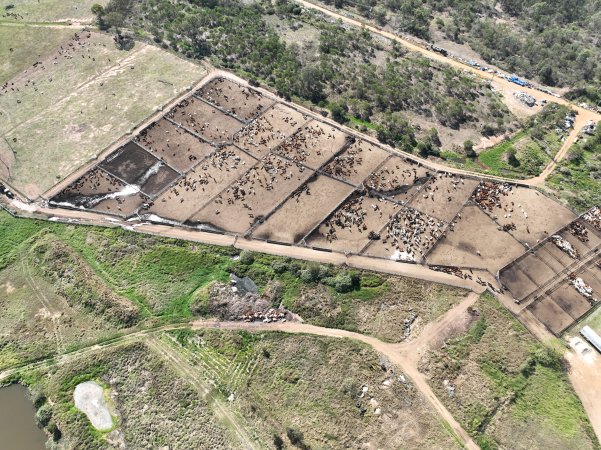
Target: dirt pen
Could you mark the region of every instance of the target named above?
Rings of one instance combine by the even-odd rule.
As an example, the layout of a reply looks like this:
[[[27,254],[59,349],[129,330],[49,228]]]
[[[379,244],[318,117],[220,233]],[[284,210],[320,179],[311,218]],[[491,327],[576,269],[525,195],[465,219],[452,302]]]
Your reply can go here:
[[[517,303],[528,309],[555,334],[560,334],[597,305],[601,294],[601,261],[598,252],[601,247],[601,213],[598,208],[594,208],[551,235],[526,253],[500,270],[499,281],[511,292]]]
[[[572,213],[541,194],[526,187],[499,183],[431,168],[424,162],[380,144],[260,90],[226,77],[214,77],[181,100],[89,172],[51,199],[50,204],[55,206],[87,209],[139,220],[196,228],[288,245],[306,246],[322,250],[431,265],[469,267],[496,272],[574,217]],[[562,254],[553,255],[541,252],[550,262],[531,275],[535,281],[521,275],[526,260],[516,263],[515,276],[523,295],[529,295],[543,280],[568,262]],[[581,253],[598,241],[591,239],[578,244]]]

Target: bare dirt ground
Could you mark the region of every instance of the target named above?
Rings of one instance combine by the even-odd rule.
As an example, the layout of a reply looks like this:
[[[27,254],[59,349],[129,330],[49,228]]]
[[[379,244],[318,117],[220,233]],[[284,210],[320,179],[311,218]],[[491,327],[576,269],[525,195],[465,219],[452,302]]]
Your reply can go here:
[[[370,232],[380,233],[391,218],[400,208],[399,204],[377,198],[355,193],[325,220],[323,224],[308,237],[307,241],[308,245],[323,248],[327,248],[341,252],[360,253],[371,241],[369,237]]]
[[[156,198],[150,206],[148,213],[157,215],[161,217],[183,222],[187,220],[217,196],[239,177],[259,162],[231,145],[221,149],[217,150],[187,173],[170,188]]]
[[[280,103],[277,103],[268,109],[261,117],[243,127],[241,131],[234,136],[234,143],[258,158],[263,158],[271,151],[283,144],[285,140],[304,126],[308,121],[313,120],[308,116],[302,114],[294,109]]]
[[[348,140],[349,136],[339,130],[326,124],[313,120],[308,123],[299,131],[286,140],[278,147],[274,151],[278,154],[286,157],[305,166],[314,170],[318,170],[321,166],[335,156],[343,147]]]
[[[321,171],[334,177],[356,186],[360,184],[391,155],[380,147],[374,145],[359,139],[348,148],[334,158],[334,160],[322,167]]]
[[[259,239],[268,239],[274,241],[288,243],[297,243],[317,226],[343,201],[354,191],[354,187],[319,174],[315,179],[310,180],[299,188],[288,198],[284,204],[261,224],[254,229],[252,236]],[[299,214],[300,210],[304,213]]]
[[[418,164],[412,160],[393,155],[386,160],[375,170],[368,176],[364,183],[367,188],[387,197],[396,202],[404,204],[407,203],[417,195],[434,172],[426,167]]]
[[[573,351],[568,351],[565,355],[570,365],[569,377],[572,384],[582,402],[585,409],[597,434],[601,435],[601,389],[591,389],[591,387],[597,385],[599,376],[601,372],[601,359],[592,347],[578,337],[565,336]]]
[[[514,224],[517,229],[509,231],[517,240],[532,247],[576,218],[576,214],[534,189],[519,187],[515,187],[506,195],[500,197],[501,203],[501,208],[496,208],[488,213],[500,226]]]
[[[410,203],[410,206],[424,213],[443,221],[451,221],[463,207],[478,184],[478,181],[474,179],[468,179],[448,173],[439,173],[432,176]]]
[[[439,240],[427,258],[428,264],[447,265],[487,269],[493,273],[516,258],[524,252],[525,248],[509,234],[499,230],[497,225],[477,206],[466,206],[461,212],[461,217],[457,219],[454,227],[447,230],[443,238]]]
[[[270,155],[253,167],[239,178],[214,200],[190,218],[190,222],[208,224],[216,228],[237,233],[244,233],[261,218],[266,216],[296,190],[301,185],[314,175],[314,172],[299,165],[274,155]]]
[[[184,172],[192,168],[198,161],[203,159],[215,150],[215,147],[201,140],[189,132],[182,128],[165,119],[162,119],[141,132],[135,141],[145,149],[180,172]]]
[[[226,78],[217,78],[197,91],[195,95],[232,114],[241,120],[246,121],[253,119],[263,113],[268,107],[274,103],[273,100],[265,97],[258,91],[245,88]]]
[[[216,144],[223,144],[231,141],[235,133],[243,127],[243,123],[229,115],[225,114],[218,109],[213,107],[194,97],[190,97],[183,100],[165,116],[166,117],[189,130],[201,136],[210,142]]]

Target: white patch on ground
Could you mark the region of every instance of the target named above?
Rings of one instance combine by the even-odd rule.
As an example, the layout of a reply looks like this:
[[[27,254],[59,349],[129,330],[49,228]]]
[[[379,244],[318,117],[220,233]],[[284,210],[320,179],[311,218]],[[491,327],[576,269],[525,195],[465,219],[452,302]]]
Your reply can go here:
[[[397,250],[391,255],[390,259],[396,261],[415,262],[415,258],[411,255],[409,253],[398,250]]]
[[[92,424],[97,430],[104,431],[110,430],[113,425],[113,421],[104,397],[104,391],[102,387],[93,381],[89,381],[77,385],[74,391],[74,402],[76,407],[86,415]]]
[[[33,212],[37,211],[37,207],[36,206],[32,204],[28,204],[16,199],[15,199],[11,201],[11,205],[19,209],[29,212]]]
[[[143,218],[151,222],[164,224],[175,225],[180,225],[180,223],[179,222],[163,218],[157,215],[153,214],[147,214],[149,215],[144,215]]]
[[[10,294],[15,291],[15,287],[12,285],[10,281],[8,281],[2,286],[5,288],[6,292],[6,294]]]
[[[595,350],[582,339],[576,336],[569,339],[569,344],[576,353],[585,363],[590,364],[594,364],[597,357]]]

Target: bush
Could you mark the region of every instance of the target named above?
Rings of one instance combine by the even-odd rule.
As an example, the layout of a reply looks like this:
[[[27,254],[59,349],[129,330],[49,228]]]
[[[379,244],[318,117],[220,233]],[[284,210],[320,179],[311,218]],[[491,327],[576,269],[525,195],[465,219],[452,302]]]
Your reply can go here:
[[[292,428],[288,428],[287,431],[287,436],[291,443],[293,445],[303,450],[308,449],[310,448],[304,443],[304,434],[299,430],[297,430]]]
[[[282,438],[278,435],[274,435],[273,437],[273,441],[274,447],[276,450],[282,450],[284,447],[284,442]]]
[[[474,142],[470,140],[466,140],[464,143],[464,151],[467,157],[469,158],[473,158],[477,157],[477,154],[474,149]]]
[[[254,263],[254,256],[253,252],[246,250],[245,250],[240,253],[239,262],[242,264],[246,265],[250,265]]]
[[[51,406],[46,403],[43,405],[37,410],[36,415],[36,421],[43,427],[47,426],[49,423],[52,417],[53,413]]]
[[[273,269],[276,274],[282,274],[286,272],[289,268],[288,264],[284,261],[279,259],[275,259],[271,264],[272,269]]]
[[[310,264],[305,268],[300,271],[300,276],[301,280],[307,283],[313,283],[319,281],[321,272],[319,264]]]
[[[328,280],[327,284],[334,288],[335,291],[339,293],[345,293],[350,292],[354,290],[358,287],[358,278],[356,275],[346,272],[340,272],[335,277],[327,279]]]

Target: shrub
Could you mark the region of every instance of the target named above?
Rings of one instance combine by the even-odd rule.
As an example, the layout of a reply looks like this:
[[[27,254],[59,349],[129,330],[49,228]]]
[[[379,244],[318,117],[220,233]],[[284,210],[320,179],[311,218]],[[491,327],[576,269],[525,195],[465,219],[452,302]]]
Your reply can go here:
[[[239,259],[240,263],[246,265],[250,265],[254,263],[254,256],[253,252],[246,250],[245,250],[241,252]]]
[[[335,291],[339,293],[345,293],[350,292],[354,290],[358,287],[358,283],[359,279],[356,275],[346,272],[340,272],[335,277],[324,280],[324,283],[334,288]]]
[[[288,264],[284,261],[279,259],[275,259],[271,264],[271,266],[275,273],[280,274],[284,273],[289,270],[288,269]]]
[[[319,281],[320,277],[320,273],[321,273],[319,264],[310,264],[305,268],[300,271],[300,277],[303,281],[307,283],[311,283]]]
[[[49,404],[46,403],[43,405],[37,410],[36,415],[36,421],[43,427],[47,426],[49,423],[52,417],[53,413],[52,409]]]

